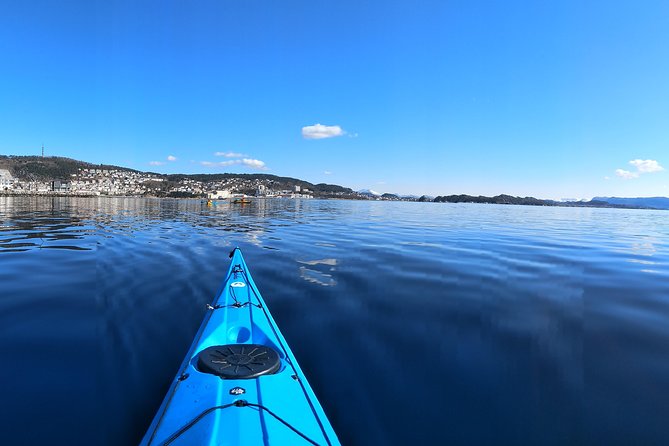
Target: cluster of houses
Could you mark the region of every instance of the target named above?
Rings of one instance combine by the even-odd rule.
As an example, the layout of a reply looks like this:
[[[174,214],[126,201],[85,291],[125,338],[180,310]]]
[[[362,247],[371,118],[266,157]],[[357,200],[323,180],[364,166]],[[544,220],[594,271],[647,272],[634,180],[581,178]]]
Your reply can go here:
[[[165,180],[153,174],[147,174],[131,171],[107,169],[87,169],[80,169],[79,173],[72,175],[69,184],[67,185],[68,191],[74,194],[85,195],[141,195],[148,194]],[[56,191],[55,186],[57,182],[54,182],[54,191]]]
[[[13,177],[8,170],[0,170],[0,193],[27,194],[47,194],[86,195],[92,196],[101,195],[142,195],[150,193],[156,186],[165,180],[154,175],[122,170],[96,169],[81,169],[78,173],[72,174],[69,181],[59,180],[50,181],[26,180],[19,180]]]
[[[274,190],[267,186],[263,184],[258,184],[255,194],[256,197],[271,198],[304,198],[308,199],[313,198],[313,192],[306,188],[302,188],[298,185],[293,186],[292,190],[283,189],[285,190]]]
[[[263,184],[258,184],[254,196],[260,198],[290,198],[294,199],[298,198],[303,199],[309,199],[313,198],[313,192],[307,189],[303,189],[299,186],[294,186],[292,190],[280,190],[276,191]],[[241,193],[235,193],[235,190],[227,189],[219,189],[208,193],[207,197],[212,200],[233,198],[248,195]]]
[[[20,181],[13,177],[8,170],[0,169],[0,193],[23,194],[49,194],[87,196],[184,196],[201,197],[206,196],[211,199],[229,198],[241,195],[254,195],[258,197],[295,198],[313,198],[313,191],[296,186],[289,190],[275,190],[272,186],[273,180],[266,180],[232,177],[221,180],[203,182],[186,177],[175,181],[167,181],[166,177],[154,174],[125,170],[86,168],[72,175],[68,181],[59,180],[49,181]]]

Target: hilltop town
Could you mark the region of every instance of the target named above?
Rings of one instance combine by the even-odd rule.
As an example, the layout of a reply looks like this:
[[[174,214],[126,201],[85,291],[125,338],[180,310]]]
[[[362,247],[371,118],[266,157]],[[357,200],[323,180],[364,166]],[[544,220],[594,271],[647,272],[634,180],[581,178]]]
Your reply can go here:
[[[314,184],[298,179],[265,174],[180,174],[170,175],[146,172],[116,166],[98,165],[60,157],[16,156],[0,156],[0,194],[9,195],[60,195],[83,196],[142,196],[188,198],[226,198],[237,195],[247,195],[261,197],[294,198],[322,198],[367,199],[371,196],[341,186],[328,184]]]

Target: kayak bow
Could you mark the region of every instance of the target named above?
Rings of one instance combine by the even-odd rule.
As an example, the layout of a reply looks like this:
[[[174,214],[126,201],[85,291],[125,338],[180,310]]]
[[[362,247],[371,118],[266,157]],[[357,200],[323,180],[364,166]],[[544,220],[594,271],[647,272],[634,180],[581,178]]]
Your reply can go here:
[[[277,327],[252,279],[239,249],[235,248],[231,253],[232,261],[223,287],[209,309],[190,349],[158,412],[143,439],[141,445],[299,445],[303,444],[334,445],[340,444],[324,412],[281,333]]]

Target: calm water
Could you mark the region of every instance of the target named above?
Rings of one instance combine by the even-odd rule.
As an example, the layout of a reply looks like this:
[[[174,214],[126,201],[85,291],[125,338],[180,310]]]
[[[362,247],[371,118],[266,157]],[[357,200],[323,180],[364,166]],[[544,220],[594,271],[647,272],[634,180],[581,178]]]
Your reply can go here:
[[[669,212],[654,211],[409,203],[272,200],[245,206],[223,204],[209,210],[198,201],[127,199],[0,198],[0,444],[117,445],[137,444],[153,417],[227,269],[230,248],[239,245],[268,304],[344,444],[455,444],[469,445],[556,444],[667,444],[669,440],[669,231]]]

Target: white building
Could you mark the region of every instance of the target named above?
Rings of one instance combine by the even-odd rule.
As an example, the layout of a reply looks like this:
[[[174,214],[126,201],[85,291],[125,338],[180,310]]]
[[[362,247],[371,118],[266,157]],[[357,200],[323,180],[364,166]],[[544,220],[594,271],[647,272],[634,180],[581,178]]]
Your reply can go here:
[[[211,199],[226,199],[230,197],[230,191],[226,189],[227,190],[221,190],[213,191],[208,193],[208,198]]]
[[[268,190],[266,186],[262,184],[259,184],[257,187],[256,192],[256,196],[260,197],[269,195],[268,194]]]
[[[11,174],[8,170],[4,169],[0,169],[0,190],[10,189],[13,188],[14,183],[15,181]]]

